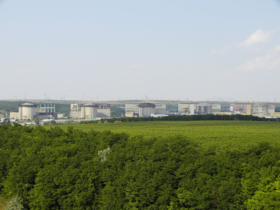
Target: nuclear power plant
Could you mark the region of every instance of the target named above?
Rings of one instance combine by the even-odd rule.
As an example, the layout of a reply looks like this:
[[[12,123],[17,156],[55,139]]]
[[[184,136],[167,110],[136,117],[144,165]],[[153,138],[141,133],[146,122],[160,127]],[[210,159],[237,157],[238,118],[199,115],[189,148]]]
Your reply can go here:
[[[239,114],[254,115],[259,117],[263,117],[274,116],[275,110],[275,105],[271,105],[266,103],[249,103],[245,104],[231,104],[230,107],[230,112],[233,114]]]
[[[71,104],[70,107],[70,118],[75,119],[88,119],[103,118],[110,117],[111,113],[110,108],[110,104],[104,103],[92,104],[88,103],[86,104]]]
[[[20,105],[19,104],[18,112],[10,112],[10,119],[27,120],[32,120],[36,117],[37,111],[37,105],[29,103],[25,103]]]
[[[46,119],[54,119],[55,106],[51,104],[40,104],[39,108],[36,104],[26,103],[22,103],[24,104],[20,104],[18,108],[18,112],[10,112],[10,120],[33,120],[36,118],[41,119],[39,120]]]
[[[83,104],[81,107],[81,113],[80,111],[81,115],[80,118],[85,119],[93,119],[97,117],[97,108],[98,106],[94,104]]]
[[[139,109],[139,117],[148,117],[154,114],[155,114],[155,109],[156,105],[151,103],[142,103],[138,105]]]
[[[275,105],[264,103],[242,103],[230,104],[230,107],[222,108],[221,104],[207,103],[186,103],[178,104],[178,112],[168,112],[166,109],[166,104],[154,103],[135,103],[125,104],[125,117],[161,117],[171,115],[205,115],[209,114],[220,115],[234,115],[238,114],[243,115],[251,115],[261,117],[280,117],[280,113],[275,111]],[[28,120],[32,121],[36,118],[40,120],[49,119],[55,119],[55,104],[42,104],[38,105],[30,103],[23,103],[18,106],[18,112],[10,112],[10,120],[15,121],[24,121]],[[102,118],[107,118],[111,116],[111,105],[107,103],[86,103],[84,104],[70,104],[70,118],[75,119],[86,119],[86,120]],[[68,118],[63,114],[58,114],[58,118]],[[172,109],[174,110],[174,104]]]
[[[149,103],[134,103],[132,104],[125,104],[125,116],[128,117],[148,117],[154,115],[166,115],[166,106],[165,104],[161,104],[155,103],[157,104]]]
[[[181,115],[200,115],[211,114],[222,111],[221,110],[221,105],[219,104],[201,103],[186,103],[182,104],[178,104],[178,113]]]

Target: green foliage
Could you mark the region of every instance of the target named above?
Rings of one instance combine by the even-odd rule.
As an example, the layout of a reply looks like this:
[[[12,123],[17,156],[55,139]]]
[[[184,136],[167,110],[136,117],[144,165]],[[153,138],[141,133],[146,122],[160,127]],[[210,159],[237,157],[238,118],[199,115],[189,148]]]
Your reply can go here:
[[[164,210],[227,209],[280,209],[280,148],[277,143],[268,143],[262,140],[279,141],[279,123],[273,122],[238,122],[207,121],[203,122],[173,122],[173,128],[169,122],[146,122],[94,124],[94,126],[110,127],[115,126],[123,129],[118,132],[90,130],[86,132],[69,127],[65,130],[57,126],[46,128],[40,126],[34,127],[27,127],[16,124],[0,126],[0,191],[11,198],[17,195],[22,199],[21,205],[27,209],[38,210],[98,209],[102,210],[113,209],[160,209]],[[156,125],[162,125],[173,131],[172,135],[165,135],[164,130],[158,129],[156,135],[149,135],[149,130],[157,130]],[[142,136],[136,133],[137,127],[146,125]],[[185,135],[178,135],[180,128],[184,129]],[[125,134],[124,131],[131,131],[131,135]]]
[[[178,104],[166,104],[166,111],[171,112],[178,112]]]
[[[38,125],[39,125],[40,121],[38,117],[37,116],[34,120],[35,124]]]
[[[0,110],[4,110],[8,112],[15,111],[17,111],[17,108],[19,104],[26,103],[26,101],[0,101]]]
[[[99,161],[102,162],[106,161],[107,160],[107,156],[110,154],[111,150],[109,147],[106,149],[98,151]]]
[[[114,117],[120,117],[125,115],[125,111],[124,106],[126,105],[122,104],[112,104],[110,108],[111,108],[111,116]]]
[[[25,209],[22,204],[22,199],[20,197],[16,196],[15,197],[11,199],[9,203],[8,203],[4,209],[5,210],[25,210]]]
[[[55,103],[55,112],[56,114],[61,113],[63,113],[67,116],[71,115],[70,114],[70,104],[64,103],[66,104]]]

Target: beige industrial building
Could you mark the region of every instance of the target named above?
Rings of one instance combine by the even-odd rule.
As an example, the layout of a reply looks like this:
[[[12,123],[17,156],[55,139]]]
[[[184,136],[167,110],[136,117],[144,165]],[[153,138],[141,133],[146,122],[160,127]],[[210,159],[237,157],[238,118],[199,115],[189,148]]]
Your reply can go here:
[[[212,114],[212,104],[206,103],[199,103],[201,104],[197,104],[196,108],[196,112],[194,114],[200,115],[211,114]]]
[[[213,113],[220,112],[221,112],[221,105],[219,104],[212,104],[212,111]]]
[[[280,116],[280,112],[272,112],[274,113],[269,113],[270,118],[271,117],[275,117],[279,118]]]
[[[254,104],[252,112],[255,115],[261,117],[265,117],[269,116],[268,109],[268,104],[264,103],[256,103],[258,104]]]
[[[105,103],[101,103],[99,104],[95,104],[98,106],[97,109],[97,117],[110,117],[111,115],[111,109],[110,104]]]
[[[275,105],[270,105],[266,103],[249,103],[247,104],[231,104],[230,107],[230,111],[234,114],[239,114],[254,115],[260,117],[266,117],[270,116],[271,113],[275,113]]]
[[[55,110],[55,105],[46,104],[43,106],[38,107],[36,104],[26,103],[23,104],[19,105],[18,112],[10,112],[10,120],[33,120],[36,118],[41,119],[39,120],[48,119],[54,119],[54,112],[49,112],[46,111],[51,111],[43,108],[44,106],[51,107],[53,111]]]
[[[10,119],[13,120],[33,120],[36,116],[37,114],[36,109],[37,111],[37,106],[38,105],[29,103],[26,103],[19,105],[18,112],[10,112]]]
[[[134,103],[132,104],[125,104],[125,113],[139,113],[139,106],[138,108],[139,103]]]
[[[232,113],[230,112],[213,112],[214,115],[232,115]]]
[[[178,110],[179,114],[184,115],[200,115],[211,114],[215,112],[220,112],[221,110],[221,105],[217,104],[203,103],[185,103],[183,104],[178,104]]]
[[[131,104],[125,104],[125,116],[128,117],[135,117],[140,116],[140,109],[139,105],[141,105],[138,103],[135,103]],[[154,108],[154,113],[152,114],[159,115],[165,115],[166,113],[166,104],[162,104],[156,103]],[[147,104],[151,104],[149,103],[144,103]],[[150,114],[149,116],[151,116]]]
[[[209,114],[214,113],[221,112],[221,105],[219,104],[201,103],[186,103],[182,104],[178,104],[178,110],[179,114],[184,115],[192,115],[202,113],[200,114],[205,114],[205,113]]]
[[[70,117],[76,119],[92,119],[100,117],[110,117],[110,104],[102,103],[99,104],[71,104],[70,107]]]
[[[59,114],[57,114],[57,119],[61,119],[66,117],[65,114],[61,113]]]
[[[125,115],[125,117],[139,117],[139,113],[131,112],[126,112]]]

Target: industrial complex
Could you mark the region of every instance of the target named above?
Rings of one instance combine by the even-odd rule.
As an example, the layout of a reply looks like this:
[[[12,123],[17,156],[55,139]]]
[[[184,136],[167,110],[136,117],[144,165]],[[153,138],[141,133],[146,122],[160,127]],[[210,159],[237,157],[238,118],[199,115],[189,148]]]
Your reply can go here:
[[[179,114],[184,115],[198,115],[209,114],[230,115],[235,114],[248,115],[252,115],[260,117],[275,117],[280,116],[280,115],[276,114],[275,109],[275,105],[271,105],[266,103],[243,103],[231,104],[230,106],[230,110],[226,112],[221,112],[221,105],[219,104],[203,103],[185,103],[183,104],[178,104],[178,110]]]
[[[104,103],[92,104],[88,103],[86,104],[71,104],[70,107],[70,118],[75,119],[86,119],[103,118],[110,117],[111,115],[111,113],[110,104]]]
[[[155,115],[165,115],[166,113],[166,105],[164,104],[143,103],[134,103],[132,104],[125,104],[125,116],[128,117],[143,117]]]
[[[275,105],[264,103],[239,103],[231,104],[225,110],[220,104],[210,103],[182,103],[178,104],[178,112],[168,112],[166,104],[156,103],[133,103],[125,104],[124,110],[125,112],[125,117],[159,117],[171,115],[204,115],[208,114],[221,115],[233,115],[237,114],[246,115],[254,115],[254,116],[271,118],[276,117],[280,118],[280,112],[275,112]],[[40,104],[38,105],[30,103],[23,103],[18,106],[18,112],[11,112],[9,117],[11,121],[31,121],[36,118],[40,120],[67,119],[65,118],[80,120],[78,119],[91,120],[111,117],[111,104],[105,103],[80,103],[70,104],[70,115],[65,116],[65,114],[61,113],[55,114],[56,109],[54,104]]]
[[[20,104],[18,108],[18,112],[10,112],[10,120],[31,120],[31,121],[38,117],[39,120],[48,119],[54,119],[55,107],[53,104],[41,104],[38,106],[35,104],[27,103],[23,103],[25,104]]]

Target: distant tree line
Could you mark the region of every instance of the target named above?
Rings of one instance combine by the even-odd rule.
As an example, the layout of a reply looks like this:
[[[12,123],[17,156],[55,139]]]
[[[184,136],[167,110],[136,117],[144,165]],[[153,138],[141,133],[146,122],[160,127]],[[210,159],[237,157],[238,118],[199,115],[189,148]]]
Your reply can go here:
[[[120,118],[102,119],[99,121],[103,122],[105,121],[113,123],[117,121],[126,122],[148,121],[194,121],[215,120],[229,120],[234,121],[232,120],[251,121],[278,121],[278,119],[270,118],[259,117],[251,115],[218,115],[209,114],[205,115],[174,115],[162,117],[149,117],[145,118],[139,117],[126,117]],[[95,121],[85,121],[79,122],[82,124],[87,124],[96,123],[100,122],[97,120],[93,120]]]

